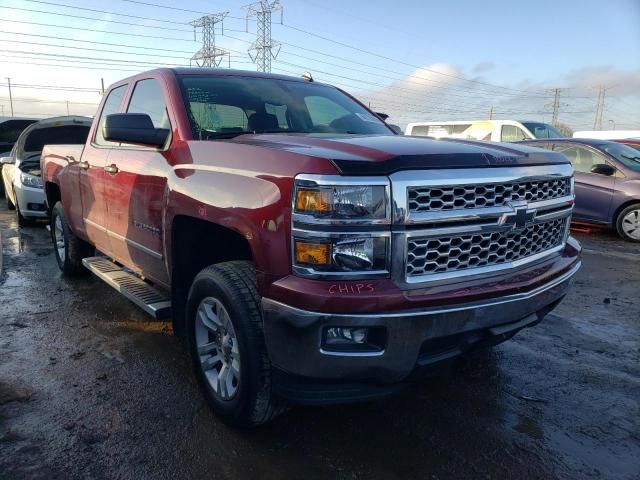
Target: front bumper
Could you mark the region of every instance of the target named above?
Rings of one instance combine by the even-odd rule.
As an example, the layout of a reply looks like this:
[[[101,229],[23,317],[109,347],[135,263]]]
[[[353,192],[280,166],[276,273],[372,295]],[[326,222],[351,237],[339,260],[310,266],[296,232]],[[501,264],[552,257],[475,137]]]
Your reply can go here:
[[[15,188],[16,201],[21,213],[24,217],[33,217],[44,218],[48,216],[45,201],[45,194],[43,189],[20,185]]]
[[[263,299],[264,330],[268,353],[274,367],[289,376],[328,382],[356,382],[389,386],[403,381],[418,367],[456,356],[480,344],[496,344],[509,338],[521,329],[537,323],[558,304],[566,294],[581,263],[577,258],[570,268],[552,280],[530,291],[470,303],[375,314],[345,314],[312,312],[289,306],[267,298]],[[321,348],[321,334],[324,328],[335,326],[384,327],[387,333],[385,349],[381,352],[369,353],[326,353]]]

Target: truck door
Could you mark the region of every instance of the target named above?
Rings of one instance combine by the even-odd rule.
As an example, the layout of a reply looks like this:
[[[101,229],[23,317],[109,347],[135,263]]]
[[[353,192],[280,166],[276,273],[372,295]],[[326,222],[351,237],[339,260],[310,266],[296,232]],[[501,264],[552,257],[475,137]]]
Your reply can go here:
[[[106,141],[103,136],[102,127],[107,115],[119,112],[121,104],[127,89],[127,84],[113,89],[109,92],[100,115],[93,140],[87,145],[82,154],[81,160],[78,164],[80,171],[79,177],[82,212],[86,235],[96,248],[106,254],[110,254],[110,244],[107,230],[106,213],[105,182],[108,177],[105,167],[113,148],[117,143]]]
[[[601,223],[607,223],[615,184],[615,176],[607,176],[591,172],[593,165],[610,163],[602,155],[590,149],[572,144],[559,142],[554,145],[554,150],[566,155],[574,167],[575,173],[575,188],[576,202],[574,212],[574,218]]]
[[[107,204],[107,227],[109,231],[111,253],[113,257],[133,270],[156,282],[168,284],[168,273],[165,268],[163,246],[163,229],[162,218],[167,172],[169,168],[162,149],[122,144],[119,148],[114,149],[107,162],[107,166],[110,171],[105,182],[106,195],[109,200]],[[149,115],[156,128],[171,128],[168,117],[165,98],[159,81],[155,79],[144,79],[136,83],[127,109],[127,113],[144,113]]]

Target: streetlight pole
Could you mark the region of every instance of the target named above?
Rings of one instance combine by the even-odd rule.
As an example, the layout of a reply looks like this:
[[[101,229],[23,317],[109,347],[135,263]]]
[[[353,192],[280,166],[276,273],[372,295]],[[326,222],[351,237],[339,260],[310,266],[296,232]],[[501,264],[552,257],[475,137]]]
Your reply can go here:
[[[613,125],[613,129],[615,130],[616,128],[616,124],[614,120],[609,120],[607,121]]]
[[[13,106],[12,95],[11,84],[10,79],[11,81],[10,77],[4,77],[7,79],[8,83],[8,87],[10,104],[11,115],[13,118],[14,114]]]

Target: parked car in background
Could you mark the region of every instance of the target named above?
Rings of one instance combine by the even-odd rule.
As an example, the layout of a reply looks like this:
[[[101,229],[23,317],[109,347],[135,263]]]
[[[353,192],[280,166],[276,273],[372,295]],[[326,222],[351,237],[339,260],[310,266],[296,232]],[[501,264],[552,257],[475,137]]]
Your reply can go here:
[[[88,269],[156,318],[171,318],[177,335],[186,335],[196,374],[207,400],[216,413],[232,424],[253,425],[265,422],[281,411],[282,398],[297,403],[323,404],[368,400],[394,392],[413,375],[467,351],[505,341],[522,329],[539,323],[564,297],[580,264],[580,245],[569,236],[569,222],[573,207],[572,168],[565,156],[525,146],[449,140],[440,141],[397,135],[370,110],[335,87],[294,77],[219,69],[177,68],[152,70],[118,82],[107,90],[86,144],[44,147],[42,163],[54,251],[61,271],[68,275]]]
[[[19,136],[26,127],[35,122],[39,119],[30,118],[0,117],[0,158],[3,157],[8,156]],[[4,194],[4,187],[3,182],[0,182],[0,195]],[[2,168],[0,163],[0,173]]]
[[[622,139],[614,140],[619,143],[624,144],[639,151],[640,151],[640,138],[634,138],[630,139]]]
[[[530,139],[565,138],[562,134],[552,126],[545,123],[533,121],[499,120],[475,120],[470,121],[425,122],[409,123],[405,131],[405,135],[422,136],[427,136],[435,138],[453,138],[470,139],[503,142],[512,142]]]
[[[634,139],[640,138],[640,130],[593,130],[591,131],[577,131],[573,133],[573,138],[584,138],[608,140],[627,139],[636,138]]]
[[[568,157],[575,170],[575,184],[576,204],[573,218],[578,221],[606,226],[616,229],[621,237],[629,241],[640,242],[640,152],[628,145],[611,141],[596,139],[581,139],[574,138],[549,141],[535,141],[521,142],[528,145],[540,147],[561,153]]]
[[[66,116],[46,119],[31,124],[21,133],[9,155],[1,158],[0,162],[3,166],[2,173],[2,180],[6,193],[7,204],[10,209],[15,208],[19,225],[24,225],[34,218],[47,218],[47,213],[40,166],[40,156],[45,144],[73,144],[85,142],[91,125],[91,118],[76,116]]]

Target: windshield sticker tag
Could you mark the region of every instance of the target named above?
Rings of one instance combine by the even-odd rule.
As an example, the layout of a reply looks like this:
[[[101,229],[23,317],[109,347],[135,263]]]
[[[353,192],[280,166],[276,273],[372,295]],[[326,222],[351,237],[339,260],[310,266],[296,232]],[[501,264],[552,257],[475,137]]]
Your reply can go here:
[[[367,113],[356,113],[355,115],[363,121],[365,122],[374,123],[379,123],[378,119],[372,115]]]

